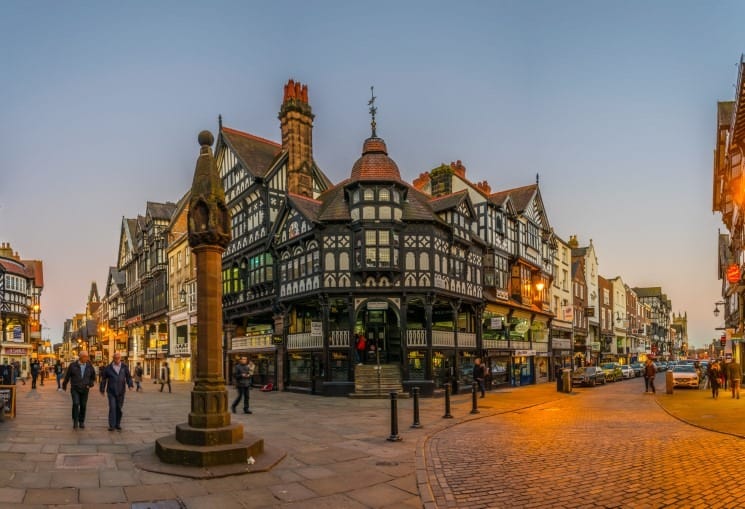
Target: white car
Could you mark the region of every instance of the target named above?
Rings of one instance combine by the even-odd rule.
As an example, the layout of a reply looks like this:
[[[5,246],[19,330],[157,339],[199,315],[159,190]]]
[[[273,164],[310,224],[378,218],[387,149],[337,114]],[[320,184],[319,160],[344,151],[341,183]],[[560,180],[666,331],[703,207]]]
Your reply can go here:
[[[624,379],[629,379],[634,377],[635,376],[635,372],[633,368],[631,366],[627,365],[622,365],[620,366],[623,376]]]
[[[699,380],[698,375],[693,365],[678,364],[673,366],[672,370],[673,380],[673,387],[688,387],[699,388]]]

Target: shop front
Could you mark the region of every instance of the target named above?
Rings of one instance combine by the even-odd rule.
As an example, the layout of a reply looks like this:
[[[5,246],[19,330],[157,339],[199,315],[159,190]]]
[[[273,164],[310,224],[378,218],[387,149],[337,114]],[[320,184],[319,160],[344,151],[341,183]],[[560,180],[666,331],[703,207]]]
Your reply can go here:
[[[511,386],[520,386],[534,384],[536,379],[535,374],[535,366],[536,352],[533,350],[514,350],[511,361]]]
[[[5,363],[10,364],[18,363],[20,369],[21,377],[28,373],[30,358],[32,351],[32,346],[28,344],[21,344],[10,346],[4,344],[0,353],[0,363],[5,364]]]
[[[278,354],[278,348],[274,341],[273,326],[269,324],[258,324],[249,326],[238,331],[243,334],[232,338],[228,354],[228,372],[225,377],[232,381],[232,371],[242,356],[247,356],[255,365],[252,383],[253,387],[267,387],[271,386],[272,390],[277,390]]]
[[[191,352],[189,338],[189,329],[185,320],[182,322],[178,322],[172,325],[171,332],[171,337],[174,338],[170,345],[169,359],[171,364],[171,378],[176,381],[192,381],[192,373]]]

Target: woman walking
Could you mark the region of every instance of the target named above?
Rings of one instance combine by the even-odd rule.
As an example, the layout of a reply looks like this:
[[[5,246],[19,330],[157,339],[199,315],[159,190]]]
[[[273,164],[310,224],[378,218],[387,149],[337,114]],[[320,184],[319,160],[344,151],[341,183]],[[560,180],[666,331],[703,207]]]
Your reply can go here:
[[[709,366],[707,374],[711,388],[712,392],[713,399],[717,399],[719,394],[719,388],[721,384],[722,371],[719,362],[715,359]]]

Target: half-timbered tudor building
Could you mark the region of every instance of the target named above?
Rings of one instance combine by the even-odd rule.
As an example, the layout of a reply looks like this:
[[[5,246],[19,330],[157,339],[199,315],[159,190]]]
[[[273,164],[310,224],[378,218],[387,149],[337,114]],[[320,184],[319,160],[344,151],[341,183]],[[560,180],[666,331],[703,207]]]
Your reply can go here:
[[[144,220],[141,215],[136,218],[122,218],[120,237],[117,259],[117,268],[124,276],[124,288],[122,293],[125,304],[124,321],[124,327],[127,339],[127,349],[122,352],[122,357],[134,366],[136,361],[142,361],[144,331],[142,315],[142,290],[140,274],[143,270],[143,250],[141,230],[141,224]]]
[[[176,207],[175,203],[169,202],[163,203],[147,202],[142,231],[143,245],[142,259],[144,263],[141,274],[142,298],[142,317],[144,329],[145,341],[144,361],[145,371],[151,373],[159,373],[158,368],[168,353],[168,262],[166,254],[167,246],[167,238],[166,231]]]
[[[275,383],[287,388],[323,394],[343,394],[352,392],[363,366],[355,366],[354,335],[363,334],[376,350],[367,349],[368,362],[396,368],[399,386],[420,386],[425,394],[446,381],[460,379],[460,367],[470,366],[477,349],[477,332],[480,326],[483,243],[476,237],[476,214],[468,193],[434,199],[403,181],[396,163],[388,156],[385,142],[374,133],[363,144],[363,149],[348,178],[334,186],[312,160],[312,115],[305,86],[289,81],[280,112],[282,145],[222,126],[216,149],[217,161],[233,223],[233,238],[223,257],[224,307],[229,354],[250,353],[257,365],[257,383]]]
[[[102,333],[104,361],[108,362],[112,357],[113,352],[117,351],[125,355],[128,349],[125,322],[125,303],[124,294],[126,286],[126,277],[124,272],[119,270],[115,267],[110,267],[108,272],[104,295],[102,299],[101,314],[102,321],[101,325],[105,328]]]
[[[37,352],[41,337],[41,295],[43,288],[43,263],[37,260],[22,260],[17,252],[13,251],[10,243],[3,242],[0,246],[0,326],[2,330],[0,337],[0,362],[18,362],[22,373],[27,373],[32,356]]]
[[[557,244],[543,205],[538,184],[492,193],[488,182],[471,183],[466,177],[466,169],[460,160],[420,175],[414,182],[415,187],[439,199],[467,192],[474,209],[474,233],[485,246],[483,262],[483,294],[485,306],[479,318],[478,348],[486,353],[486,364],[490,370],[492,384],[525,384],[548,380],[550,369],[548,331],[554,315],[550,307],[549,293],[554,274],[554,260]]]

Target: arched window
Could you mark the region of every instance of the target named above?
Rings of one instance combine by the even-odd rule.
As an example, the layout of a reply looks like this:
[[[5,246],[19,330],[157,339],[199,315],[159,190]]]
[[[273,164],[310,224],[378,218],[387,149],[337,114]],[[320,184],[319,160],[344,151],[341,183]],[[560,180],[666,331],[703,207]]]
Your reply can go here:
[[[363,199],[366,201],[371,201],[375,199],[375,194],[373,190],[371,189],[365,189],[363,193]]]
[[[419,269],[423,271],[429,270],[429,257],[428,253],[422,252],[419,257]]]
[[[413,271],[416,269],[415,264],[415,257],[414,253],[410,252],[409,251],[406,255],[406,267],[405,267],[407,271]]]
[[[379,201],[389,201],[390,199],[390,192],[388,189],[384,188],[379,190]]]
[[[336,271],[335,260],[333,253],[326,253],[325,258],[325,271],[329,272],[332,271]]]

